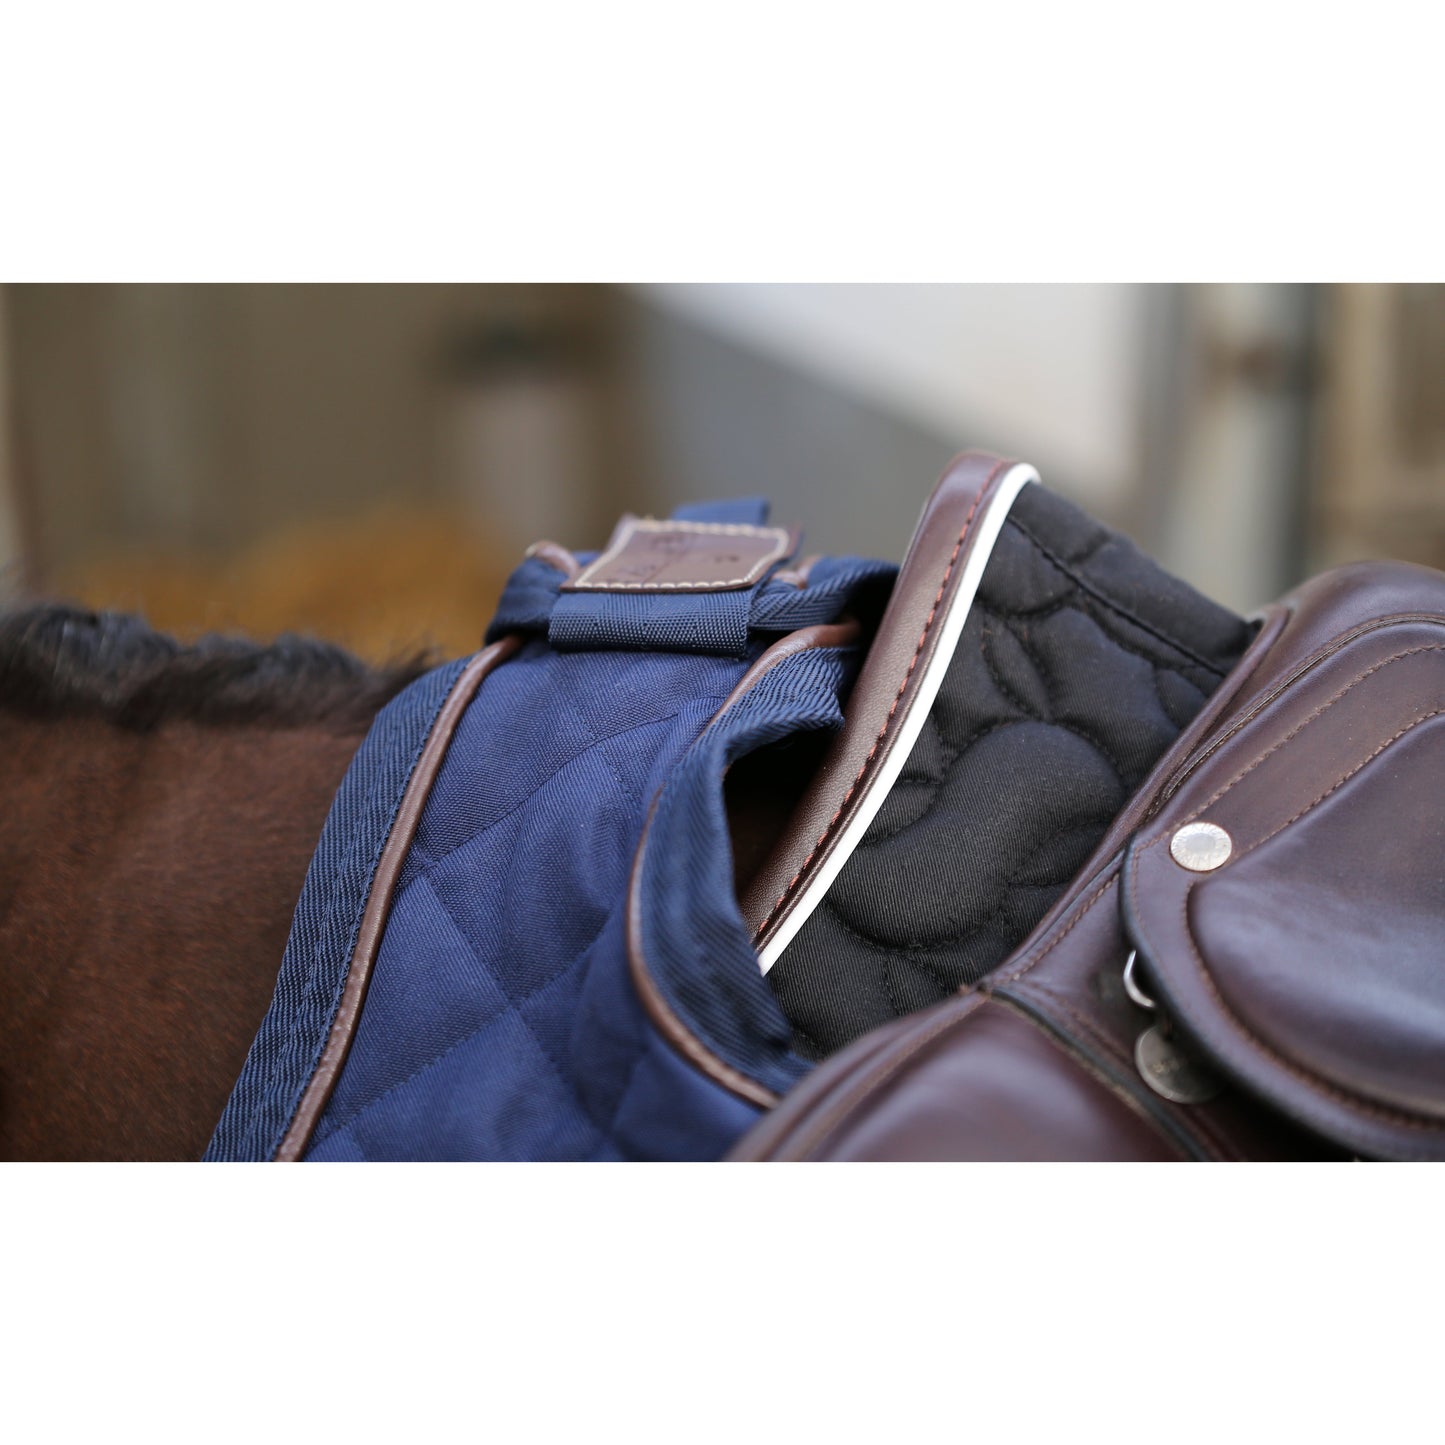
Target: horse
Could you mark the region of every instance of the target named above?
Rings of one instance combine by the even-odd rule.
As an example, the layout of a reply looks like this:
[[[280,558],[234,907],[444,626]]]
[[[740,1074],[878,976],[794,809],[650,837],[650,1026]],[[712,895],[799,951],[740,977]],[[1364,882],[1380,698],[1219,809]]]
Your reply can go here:
[[[131,615],[34,600],[0,614],[0,959],[0,1157],[9,1160],[186,1160],[200,1157],[271,998],[297,897],[337,786],[379,709],[432,664],[421,652],[375,668],[335,645],[288,633],[267,644],[215,634],[184,644]]]

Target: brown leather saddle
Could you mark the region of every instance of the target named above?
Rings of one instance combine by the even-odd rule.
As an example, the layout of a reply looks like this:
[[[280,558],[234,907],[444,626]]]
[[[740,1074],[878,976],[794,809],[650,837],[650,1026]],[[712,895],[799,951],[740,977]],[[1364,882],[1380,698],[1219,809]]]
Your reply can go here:
[[[1400,563],[1355,564],[1317,577],[1247,621],[1216,607],[1038,484],[1031,469],[976,452],[956,460],[931,497],[849,703],[846,726],[821,759],[794,758],[807,782],[768,848],[737,837],[739,893],[769,979],[803,1050],[822,1062],[736,1146],[735,1159],[1074,1159],[1442,1157],[1445,1141],[1445,575]],[[786,775],[788,756],[739,773],[734,813],[746,817],[750,778]]]

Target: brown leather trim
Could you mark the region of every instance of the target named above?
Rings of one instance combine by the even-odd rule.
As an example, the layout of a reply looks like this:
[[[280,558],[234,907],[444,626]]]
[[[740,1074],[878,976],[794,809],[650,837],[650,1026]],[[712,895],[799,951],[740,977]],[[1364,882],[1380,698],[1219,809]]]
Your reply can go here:
[[[374,874],[340,1000],[322,1055],[274,1158],[278,1162],[295,1162],[303,1156],[312,1134],[334,1090],[349,1051],[389,915],[394,889],[425,805],[458,724],[486,676],[520,649],[522,638],[511,635],[481,650],[462,672],[438,714],[409,779]]]
[[[865,1034],[824,1061],[788,1093],[788,1097],[737,1141],[727,1156],[728,1162],[756,1162],[800,1159],[895,1072],[932,1040],[953,1030],[960,1021],[988,1001],[980,995],[955,995],[926,1010],[908,1014]]]
[[[813,554],[806,557],[794,568],[775,571],[771,580],[782,583],[790,583],[801,590],[808,585],[813,567],[821,560],[821,554]]]
[[[935,622],[946,614],[950,589],[957,587],[971,540],[970,530],[992,490],[1015,462],[984,452],[964,452],[949,465],[927,503],[888,606],[845,710],[846,722],[777,848],[749,885],[741,904],[758,946],[765,944],[791,909],[801,888],[828,856],[898,735],[896,725],[907,712],[938,638]]]
[[[641,939],[641,869],[652,821],[651,811],[635,856],[629,884],[626,934],[630,973],[642,1003],[657,1029],[675,1050],[708,1077],[746,1101],[769,1109],[778,1102],[777,1095],[716,1056],[690,1031],[659,990],[648,969]],[[714,715],[710,727],[778,664],[805,651],[853,645],[859,639],[861,628],[855,618],[845,618],[838,623],[812,626],[792,632],[767,649],[751,666]]]
[[[549,540],[542,539],[528,547],[524,556],[537,558],[560,572],[569,580],[575,578],[582,570],[581,564],[571,551]]]
[[[1399,1060],[1427,1055],[1432,1003],[1424,986],[1408,1006],[1396,990],[1438,973],[1438,862],[1431,850],[1434,769],[1409,758],[1420,728],[1445,713],[1443,614],[1414,613],[1374,627],[1357,627],[1312,655],[1226,732],[1174,800],[1133,841],[1124,868],[1126,925],[1159,1000],[1221,1071],[1297,1123],[1352,1154],[1404,1158],[1440,1158],[1445,1150],[1445,1125],[1428,1074],[1405,1075]],[[1179,825],[1203,816],[1226,830],[1234,843],[1226,866],[1212,874],[1193,874],[1175,865],[1164,847]],[[1335,896],[1326,880],[1342,875],[1376,911],[1332,917],[1327,942],[1300,940],[1308,901]],[[1240,899],[1269,901],[1243,940],[1229,926]],[[1347,796],[1348,827],[1319,820]],[[1402,970],[1394,977],[1379,965],[1383,950]],[[1329,994],[1313,994],[1318,978],[1329,979]],[[1416,799],[1424,811],[1409,822]],[[1400,917],[1411,925],[1391,933]]]
[[[1187,764],[1162,792],[1154,811],[1163,806],[1189,777],[1284,692],[1298,683],[1309,673],[1328,661],[1341,649],[1373,631],[1414,623],[1437,623],[1443,621],[1439,614],[1415,611],[1387,615],[1371,619],[1333,638],[1266,691],[1203,748],[1189,758]],[[1270,643],[1291,617],[1291,609],[1283,604],[1276,604],[1265,612],[1265,621],[1258,636],[1235,671],[1239,671],[1258,648],[1268,631]]]
[[[629,889],[626,936],[631,978],[645,1009],[658,1031],[680,1055],[706,1076],[740,1098],[764,1108],[770,1108],[777,1104],[778,1096],[717,1056],[698,1039],[675,1012],[658,988],[647,967],[641,944],[640,883],[642,864],[652,819],[651,811],[634,860]]]
[[[1033,1019],[1006,1003],[976,995],[954,997],[909,1018],[906,1027],[884,1026],[889,1040],[884,1048],[859,1049],[871,1036],[823,1065],[733,1148],[730,1160],[869,1160],[1178,1159],[1182,1150],[1104,1076],[1064,1047]]]
[[[816,625],[796,630],[773,644],[757,659],[730,693],[712,719],[714,723],[733,706],[735,702],[756,686],[763,676],[782,661],[803,652],[825,648],[838,648],[856,645],[861,635],[861,626],[855,618],[845,616],[838,623]]]
[[[770,569],[794,554],[799,534],[786,528],[729,523],[629,518],[619,525],[605,551],[562,585],[562,592],[608,591],[635,594],[658,592],[714,592],[750,587],[760,581]]]

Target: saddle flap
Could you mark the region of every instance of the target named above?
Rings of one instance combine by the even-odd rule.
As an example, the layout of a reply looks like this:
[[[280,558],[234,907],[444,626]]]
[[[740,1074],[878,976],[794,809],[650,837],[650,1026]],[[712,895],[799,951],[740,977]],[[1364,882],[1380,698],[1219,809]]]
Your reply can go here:
[[[1323,648],[1217,744],[1132,844],[1122,881],[1126,922],[1162,1008],[1218,1069],[1277,1109],[1359,1155],[1438,1157],[1445,1149],[1445,815],[1439,781],[1445,774],[1445,618],[1416,615],[1381,620]]]

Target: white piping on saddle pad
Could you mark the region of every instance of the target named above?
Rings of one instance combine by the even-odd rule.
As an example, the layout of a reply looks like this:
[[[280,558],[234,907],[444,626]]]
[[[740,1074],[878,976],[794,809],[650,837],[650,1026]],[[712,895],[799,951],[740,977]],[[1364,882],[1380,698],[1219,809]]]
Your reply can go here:
[[[953,658],[985,570],[1014,501],[1027,483],[1040,481],[1034,467],[1018,463],[1005,474],[977,522],[975,538],[940,632],[938,643],[920,679],[892,748],[825,861],[800,893],[792,909],[758,955],[762,973],[767,974],[823,898],[861,840],[897,780],[916,743]]]

